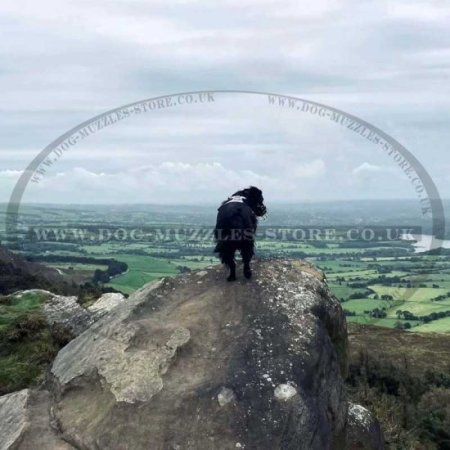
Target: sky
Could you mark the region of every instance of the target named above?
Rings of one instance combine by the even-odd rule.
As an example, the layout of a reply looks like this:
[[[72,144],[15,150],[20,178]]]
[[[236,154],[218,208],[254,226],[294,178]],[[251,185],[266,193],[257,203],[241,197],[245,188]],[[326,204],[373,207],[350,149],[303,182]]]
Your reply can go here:
[[[450,197],[450,81],[450,2],[443,0],[416,1],[342,0],[288,1],[268,0],[180,1],[31,1],[18,0],[0,3],[0,202],[7,202],[21,173],[46,146],[68,130],[102,112],[143,99],[189,91],[246,90],[290,95],[335,107],[371,123],[402,143],[424,166],[443,197]],[[214,101],[160,109],[133,116],[97,132],[70,149],[49,168],[39,183],[28,183],[22,201],[65,203],[176,203],[217,202],[242,187],[256,185],[263,189],[267,201],[315,201],[341,199],[416,198],[415,188],[391,158],[362,137],[323,118],[271,106],[264,95],[215,93]]]

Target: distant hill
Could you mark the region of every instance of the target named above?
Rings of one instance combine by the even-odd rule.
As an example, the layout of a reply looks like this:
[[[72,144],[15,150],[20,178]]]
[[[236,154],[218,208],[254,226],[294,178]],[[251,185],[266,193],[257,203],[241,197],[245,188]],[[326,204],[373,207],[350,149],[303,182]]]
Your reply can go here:
[[[36,289],[36,288],[50,290],[56,293],[66,293],[74,288],[68,280],[55,269],[36,263],[28,261],[23,257],[9,250],[5,247],[0,245],[0,294],[6,295],[19,290]]]

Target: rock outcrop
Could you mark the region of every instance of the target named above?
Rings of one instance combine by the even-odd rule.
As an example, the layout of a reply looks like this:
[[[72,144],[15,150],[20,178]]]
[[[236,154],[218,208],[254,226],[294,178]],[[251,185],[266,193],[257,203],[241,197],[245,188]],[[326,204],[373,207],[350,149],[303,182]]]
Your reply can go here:
[[[29,293],[38,293],[44,295],[46,299],[43,309],[46,320],[50,325],[57,324],[69,330],[76,337],[91,326],[94,322],[98,320],[125,300],[124,294],[118,293],[106,293],[96,300],[93,304],[86,308],[79,304],[77,296],[68,296],[58,295],[46,290],[38,289],[31,289],[27,290],[14,292],[13,296],[17,298]]]
[[[99,299],[86,309],[93,314],[95,318],[99,318],[120,304],[125,300],[125,296],[122,293],[113,292],[109,293],[104,293]]]
[[[310,264],[300,261],[267,261],[255,263],[254,279],[227,284],[222,268],[215,267],[173,279],[164,279],[145,286],[119,303],[60,351],[52,366],[49,387],[52,394],[51,409],[51,421],[57,437],[76,449],[128,449],[132,450],[201,449],[351,449],[361,442],[369,449],[383,449],[381,432],[367,422],[368,418],[353,406],[349,409],[343,385],[347,364],[347,335],[345,318],[339,303],[329,292],[321,273]],[[23,434],[23,442],[32,442],[31,426]]]
[[[383,436],[378,422],[374,416],[365,408],[360,405],[350,403],[349,405],[347,423],[347,444],[348,450],[354,450],[377,449],[384,447]]]
[[[79,304],[76,296],[65,296],[50,294],[44,305],[44,313],[49,324],[59,324],[68,329],[76,336],[80,334],[95,322],[93,315],[86,309]]]

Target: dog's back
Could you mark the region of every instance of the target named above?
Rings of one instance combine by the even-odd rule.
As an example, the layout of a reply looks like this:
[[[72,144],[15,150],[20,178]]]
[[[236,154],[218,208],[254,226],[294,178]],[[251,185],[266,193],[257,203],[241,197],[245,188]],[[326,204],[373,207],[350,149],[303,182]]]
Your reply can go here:
[[[218,210],[216,226],[216,238],[221,239],[231,234],[233,230],[255,230],[257,221],[255,215],[249,206],[242,202],[226,202]]]

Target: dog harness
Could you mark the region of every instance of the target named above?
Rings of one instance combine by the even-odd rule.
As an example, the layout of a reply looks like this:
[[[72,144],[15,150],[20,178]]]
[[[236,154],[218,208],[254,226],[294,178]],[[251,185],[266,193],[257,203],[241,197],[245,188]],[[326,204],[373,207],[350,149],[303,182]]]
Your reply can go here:
[[[243,196],[231,196],[224,204],[232,203],[233,202],[244,203],[244,200],[247,198]]]

